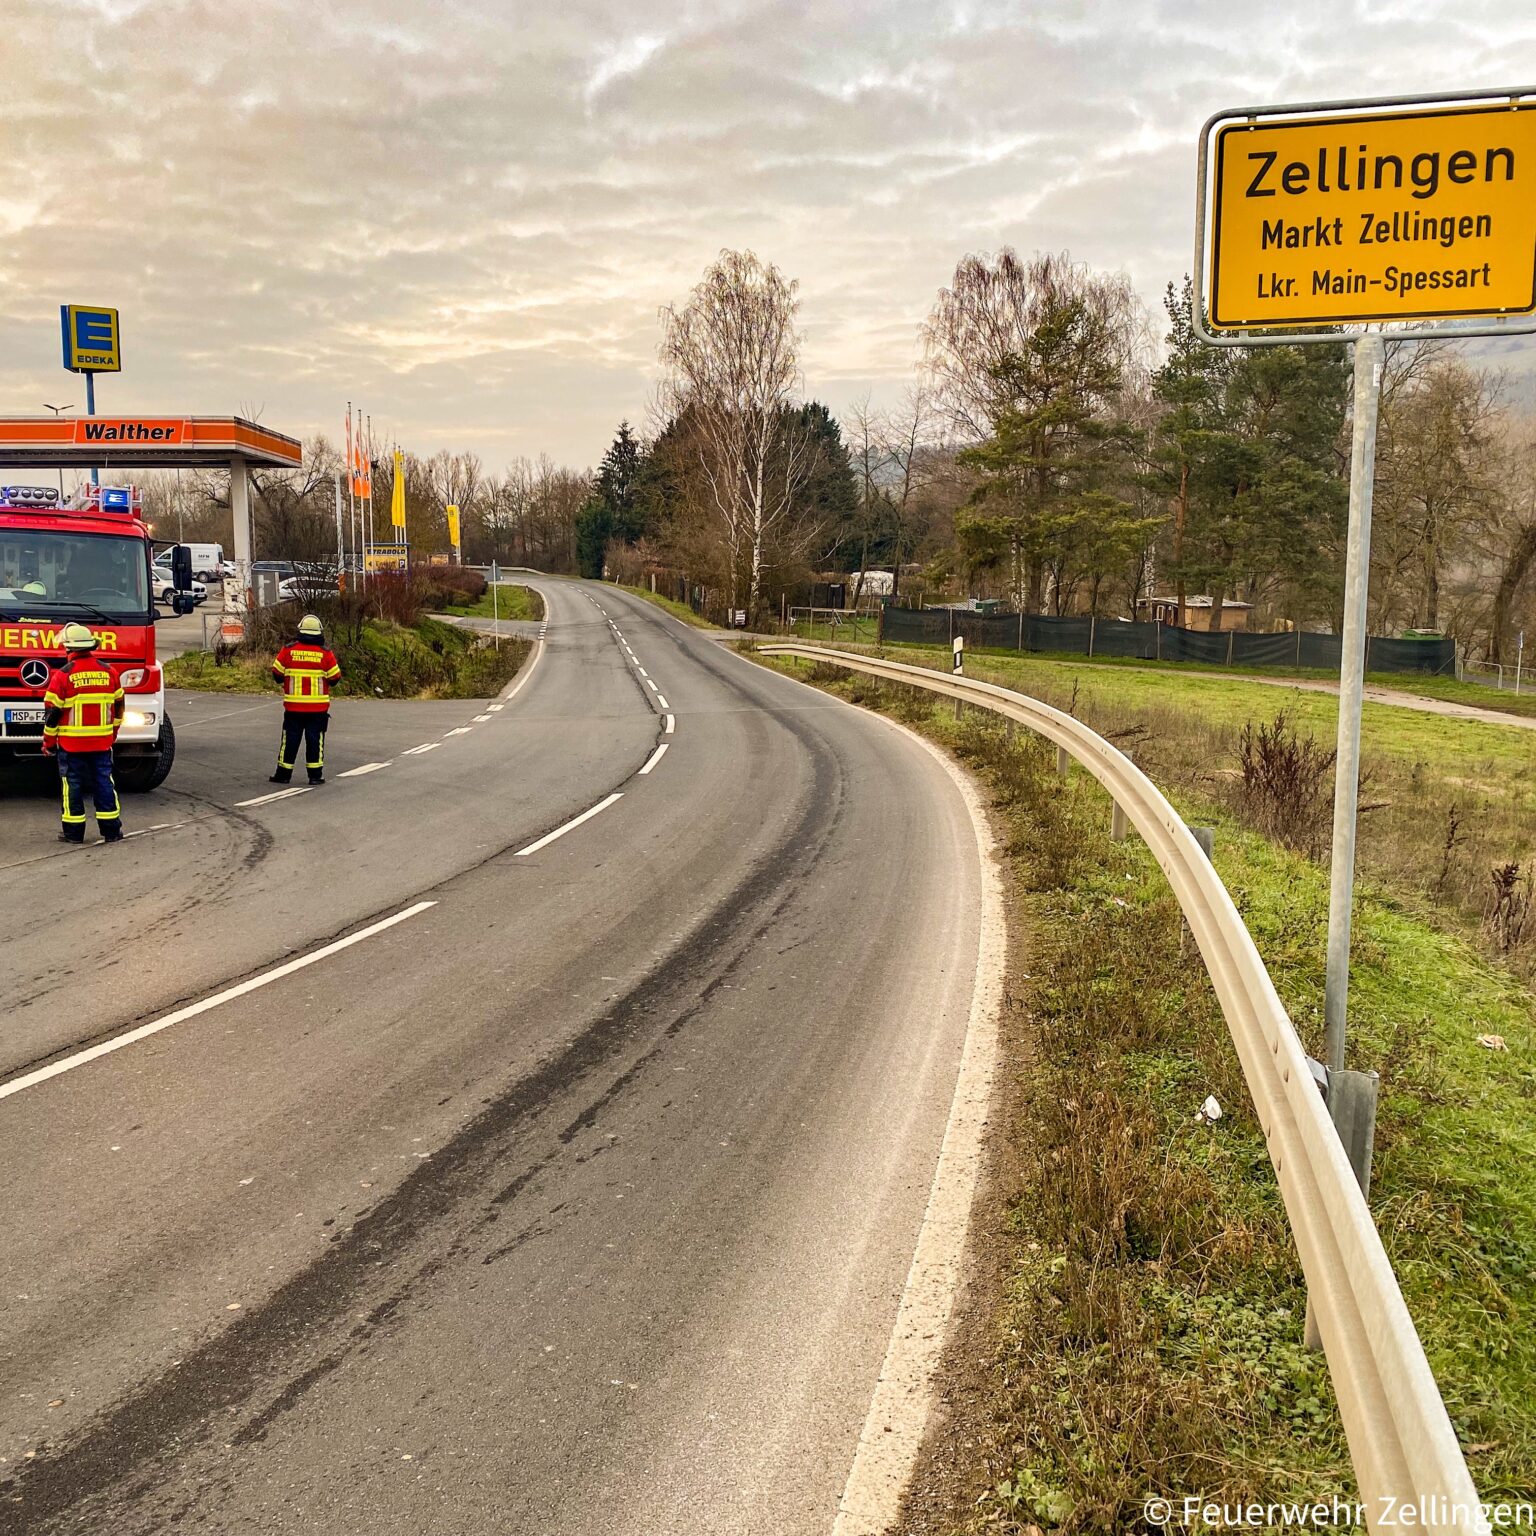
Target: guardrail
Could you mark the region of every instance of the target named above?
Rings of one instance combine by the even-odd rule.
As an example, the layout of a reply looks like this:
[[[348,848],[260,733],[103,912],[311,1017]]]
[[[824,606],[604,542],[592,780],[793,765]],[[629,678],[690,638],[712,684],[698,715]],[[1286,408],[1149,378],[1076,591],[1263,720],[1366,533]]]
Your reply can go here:
[[[1042,735],[1092,773],[1147,844],[1174,890],[1211,978],[1258,1114],[1308,1287],[1312,1313],[1327,1357],[1370,1530],[1400,1530],[1404,1505],[1413,1507],[1421,1530],[1483,1533],[1490,1529],[1426,1357],[1356,1178],[1315,1083],[1303,1048],[1239,912],[1193,834],[1157,787],[1126,756],[1075,718],[1027,696],[987,683],[897,662],[797,643],[759,646],[760,654],[801,657],[922,688],[999,714]]]

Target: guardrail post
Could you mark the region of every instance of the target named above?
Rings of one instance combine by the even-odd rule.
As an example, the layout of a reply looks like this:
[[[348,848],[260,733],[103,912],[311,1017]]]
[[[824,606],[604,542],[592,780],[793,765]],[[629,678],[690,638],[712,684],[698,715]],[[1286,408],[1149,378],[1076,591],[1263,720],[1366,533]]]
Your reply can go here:
[[[1117,799],[1112,802],[1111,841],[1118,842],[1125,840],[1129,832],[1129,818]],[[1122,754],[1130,761],[1133,754],[1127,751]]]
[[[1056,771],[1059,776],[1064,779],[1068,776],[1071,762],[1071,756],[1065,747],[1058,746],[1056,753]]]
[[[1369,1199],[1379,1078],[1375,1071],[1329,1069],[1326,1074],[1329,1112],[1363,1195]],[[1308,1349],[1321,1350],[1322,1344],[1309,1295],[1304,1330],[1304,1344]]]
[[[1215,827],[1206,826],[1190,826],[1190,830],[1196,842],[1208,860],[1213,861]],[[1186,956],[1193,938],[1193,934],[1188,922],[1181,912],[1180,929],[1180,957]]]

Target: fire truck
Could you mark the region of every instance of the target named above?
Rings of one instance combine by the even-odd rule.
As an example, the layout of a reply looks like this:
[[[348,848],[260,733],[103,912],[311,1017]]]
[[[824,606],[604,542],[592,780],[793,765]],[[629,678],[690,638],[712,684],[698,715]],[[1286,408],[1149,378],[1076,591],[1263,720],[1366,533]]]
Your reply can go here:
[[[63,659],[62,630],[70,620],[87,624],[101,641],[98,654],[115,668],[125,692],[125,717],[114,750],[116,783],[125,791],[149,791],[165,781],[175,757],[175,734],[167,712],[163,673],[156,659],[151,534],[142,521],[139,492],[133,487],[85,486],[68,502],[52,487],[0,486],[0,760],[42,756],[44,696],[51,671]]]

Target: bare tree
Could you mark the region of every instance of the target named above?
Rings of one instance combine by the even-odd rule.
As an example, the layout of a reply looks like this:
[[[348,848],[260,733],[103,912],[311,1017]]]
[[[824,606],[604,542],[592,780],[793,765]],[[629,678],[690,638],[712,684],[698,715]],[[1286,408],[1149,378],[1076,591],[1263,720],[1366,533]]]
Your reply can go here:
[[[956,436],[975,443],[992,435],[998,416],[1016,402],[1010,366],[1028,351],[1044,319],[1070,302],[1084,305],[1094,333],[1104,338],[1109,354],[1102,360],[1131,386],[1143,370],[1148,343],[1148,319],[1129,279],[1124,273],[1104,274],[1072,261],[1068,252],[1037,254],[1026,261],[1007,246],[994,258],[983,254],[966,255],[957,266],[951,286],[940,290],[922,333],[924,365],[933,386],[936,405],[944,411]]]
[[[688,418],[701,474],[726,547],[731,606],[735,609],[745,575],[749,611],[755,620],[761,606],[765,562],[771,542],[789,532],[810,464],[809,437],[791,415],[798,378],[797,285],[752,253],[725,250],[679,309],[669,306],[660,311],[664,335],[659,354],[666,371],[661,388],[661,406],[672,419]]]
[[[872,411],[867,395],[848,412],[850,453],[859,487],[861,530],[865,555],[861,555],[859,585],[855,592],[855,607],[861,591],[870,540],[890,535],[892,554],[892,598],[899,594],[902,554],[913,552],[910,523],[916,501],[948,460],[935,441],[939,413],[932,388],[924,381],[909,387],[899,405],[883,412]]]

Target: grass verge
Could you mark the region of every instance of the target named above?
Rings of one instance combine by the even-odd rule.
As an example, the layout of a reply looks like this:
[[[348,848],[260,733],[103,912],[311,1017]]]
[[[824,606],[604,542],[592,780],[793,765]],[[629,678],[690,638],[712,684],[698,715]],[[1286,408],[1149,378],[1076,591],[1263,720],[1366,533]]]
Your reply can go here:
[[[330,637],[343,673],[334,690],[338,697],[445,698],[491,698],[517,674],[533,647],[519,638],[504,638],[498,648],[474,633],[427,617],[409,628],[369,619],[357,630]],[[224,657],[205,651],[190,651],[165,663],[167,686],[218,692],[264,694],[280,691],[270,673],[271,655],[268,651],[241,650]]]
[[[539,621],[545,617],[544,599],[536,590],[517,584],[501,584],[497,590],[494,611],[492,593],[489,587],[481,598],[471,605],[451,605],[444,611],[455,616],[491,618],[499,615],[502,619],[522,621]]]
[[[694,611],[688,605],[642,587],[619,584],[619,589],[641,598],[663,610],[684,623],[696,628],[711,629],[718,627]]]
[[[965,1463],[946,1509],[908,1510],[904,1531],[1141,1531],[1144,1499],[1199,1494],[1229,1502],[1353,1497],[1354,1483],[1324,1360],[1301,1347],[1305,1294],[1269,1160],[1224,1022],[1162,874],[1140,841],[1110,842],[1108,799],[1083,772],[1057,779],[1053,752],[1024,732],[1010,740],[997,720],[972,710],[957,724],[947,701],[831,668],[780,663],[786,671],[922,729],[970,763],[988,788],[1002,831],[1027,952],[1009,1005],[1027,1014],[1030,1060],[1015,1062],[1018,1110],[1006,1128],[1018,1174],[1002,1223],[979,1239],[1004,1276],[983,1393],[967,1421],[941,1427],[927,1455]],[[1364,888],[1356,923],[1350,1062],[1383,1074],[1372,1209],[1484,1498],[1528,1498],[1536,1478],[1536,1150],[1533,997],[1509,972],[1379,884]],[[1325,871],[1250,831],[1188,784],[1171,794],[1186,817],[1217,824],[1216,862],[1309,1049],[1320,1049],[1327,896]],[[1225,1113],[1209,1126],[1195,1112],[1210,1093]]]

